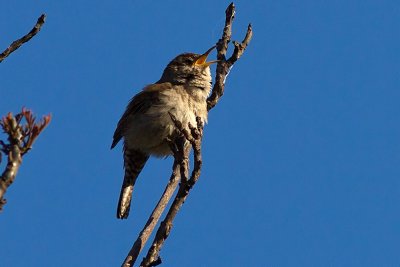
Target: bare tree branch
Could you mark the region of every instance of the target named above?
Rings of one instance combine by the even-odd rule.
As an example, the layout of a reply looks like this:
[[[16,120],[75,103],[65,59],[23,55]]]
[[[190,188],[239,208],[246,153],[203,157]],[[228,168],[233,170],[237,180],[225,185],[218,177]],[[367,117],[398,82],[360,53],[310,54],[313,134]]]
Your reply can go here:
[[[226,61],[226,54],[228,45],[231,39],[232,31],[232,25],[235,13],[235,7],[233,3],[231,3],[226,10],[226,15],[225,26],[223,32],[222,38],[217,42],[217,59],[219,60],[217,65],[215,83],[210,96],[207,100],[207,109],[210,110],[215,107],[219,100],[222,96],[224,92],[225,82],[227,76],[234,63],[239,59],[244,52],[252,38],[252,28],[250,23],[248,26],[246,35],[244,39],[241,43],[234,41],[233,43],[235,47],[234,51],[231,57]]]
[[[8,188],[14,181],[21,163],[22,163],[22,156],[26,154],[31,149],[34,142],[39,135],[50,122],[51,118],[51,115],[44,116],[42,121],[38,123],[35,122],[36,119],[30,110],[23,108],[21,113],[14,116],[10,113],[0,121],[0,125],[5,133],[8,135],[8,144],[0,140],[0,151],[8,156],[8,161],[5,169],[0,178],[0,211],[6,203],[4,196]],[[21,125],[22,119],[25,119],[25,123]]]
[[[42,26],[45,22],[46,15],[42,14],[38,19],[37,22],[30,32],[25,35],[19,39],[15,41],[6,49],[0,54],[0,63],[13,52],[18,49],[21,45],[28,41],[39,32]]]
[[[183,129],[181,123],[176,121],[176,119],[170,114],[172,119],[179,130],[191,144],[194,152],[194,167],[189,180],[188,178],[189,166],[188,162],[188,158],[190,151],[188,148],[183,151],[183,156],[180,161],[181,167],[181,183],[177,194],[165,218],[160,224],[153,242],[146,256],[140,264],[141,267],[146,267],[155,266],[161,264],[161,260],[159,253],[165,241],[168,237],[172,228],[174,219],[187,197],[190,191],[200,177],[202,163],[201,148],[201,144],[203,133],[203,125],[200,118],[197,118],[197,127],[192,127],[189,125],[192,133],[189,133]]]
[[[127,267],[132,266],[135,262],[139,254],[143,248],[150,236],[158,222],[162,214],[169,202],[179,182],[180,178],[180,166],[176,158],[174,161],[172,174],[168,183],[160,199],[149,218],[146,224],[142,230],[139,235],[128,254],[122,266]]]

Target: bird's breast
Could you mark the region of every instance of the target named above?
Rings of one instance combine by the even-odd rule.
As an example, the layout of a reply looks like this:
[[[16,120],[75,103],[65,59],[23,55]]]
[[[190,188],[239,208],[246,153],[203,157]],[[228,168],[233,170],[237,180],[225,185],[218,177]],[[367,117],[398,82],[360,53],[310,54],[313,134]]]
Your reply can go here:
[[[161,102],[165,103],[165,106],[159,108],[164,109],[159,113],[167,115],[166,120],[170,124],[174,126],[169,116],[168,112],[171,112],[184,126],[188,126],[189,123],[194,126],[196,123],[196,117],[199,116],[205,123],[207,120],[206,97],[207,97],[206,92],[198,89],[189,89],[182,86],[178,86],[173,90],[168,90],[164,92],[161,97],[162,101]]]
[[[160,92],[158,102],[150,107],[145,113],[134,117],[132,122],[132,126],[126,138],[126,140],[130,147],[134,147],[141,150],[146,153],[151,155],[163,157],[172,154],[166,141],[167,138],[174,134],[176,129],[175,125],[171,119],[169,113],[173,114],[184,127],[188,128],[189,124],[196,126],[196,116],[201,118],[204,124],[207,120],[206,97],[195,97],[189,94],[187,90],[182,86],[175,86],[170,89]]]

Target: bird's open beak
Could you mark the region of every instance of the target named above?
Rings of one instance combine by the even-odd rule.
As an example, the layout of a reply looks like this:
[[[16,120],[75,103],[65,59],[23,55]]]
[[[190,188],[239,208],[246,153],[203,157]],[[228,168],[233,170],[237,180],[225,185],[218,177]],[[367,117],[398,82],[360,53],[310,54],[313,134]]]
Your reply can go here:
[[[194,65],[206,67],[214,63],[218,62],[218,60],[217,60],[206,62],[207,58],[209,54],[216,46],[214,46],[209,49],[203,54],[195,61]]]

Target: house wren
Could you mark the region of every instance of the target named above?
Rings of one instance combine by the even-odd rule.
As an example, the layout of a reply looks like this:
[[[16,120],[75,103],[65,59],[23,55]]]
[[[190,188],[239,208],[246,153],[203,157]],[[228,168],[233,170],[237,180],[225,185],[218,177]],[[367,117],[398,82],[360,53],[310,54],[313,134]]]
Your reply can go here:
[[[117,218],[124,219],[128,217],[131,203],[133,188],[137,178],[150,156],[164,157],[173,154],[166,139],[171,137],[176,130],[175,125],[171,119],[169,113],[173,114],[186,128],[189,124],[196,125],[196,117],[200,117],[204,124],[207,120],[207,98],[210,92],[212,80],[209,66],[217,61],[206,61],[208,54],[216,47],[212,47],[203,54],[185,53],[177,56],[167,65],[159,81],[146,87],[132,98],[118,123],[113,138],[112,149],[123,137],[123,155],[125,172],[117,210]]]

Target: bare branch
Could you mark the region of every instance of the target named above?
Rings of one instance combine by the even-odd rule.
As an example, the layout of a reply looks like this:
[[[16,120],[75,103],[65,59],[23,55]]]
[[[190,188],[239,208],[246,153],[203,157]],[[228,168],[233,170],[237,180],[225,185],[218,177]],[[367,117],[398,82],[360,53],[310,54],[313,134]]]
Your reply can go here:
[[[244,52],[248,45],[251,40],[252,36],[252,27],[249,23],[245,37],[241,43],[237,42],[238,41],[233,41],[233,43],[235,47],[234,51],[232,55],[228,60],[229,64],[233,65],[241,56]]]
[[[22,161],[22,156],[28,152],[31,148],[33,143],[45,127],[51,122],[51,115],[44,116],[41,122],[37,123],[35,122],[35,118],[30,110],[23,108],[21,113],[14,116],[10,113],[0,121],[0,125],[5,133],[8,135],[8,145],[3,141],[0,142],[0,150],[8,156],[8,161],[5,169],[0,178],[0,211],[6,203],[4,196],[8,188],[14,181]],[[27,122],[21,125],[21,123],[23,118]]]
[[[189,149],[185,149],[180,164],[181,164],[181,183],[177,194],[165,218],[160,224],[153,242],[146,256],[140,265],[142,267],[146,267],[155,266],[162,263],[159,253],[165,241],[168,237],[172,228],[174,219],[176,215],[185,201],[191,189],[195,184],[200,176],[202,163],[201,148],[201,144],[203,133],[203,125],[200,118],[197,118],[197,127],[191,127],[191,132],[189,138],[191,144],[194,151],[194,167],[189,180],[187,178],[189,169],[188,158],[190,151]],[[177,128],[183,133],[183,129],[178,126],[182,124],[176,124]],[[183,175],[187,179],[182,179]]]
[[[19,39],[15,41],[6,49],[0,54],[0,63],[13,52],[18,49],[21,45],[27,42],[34,36],[39,32],[42,26],[45,22],[46,15],[42,14],[38,19],[37,22],[30,32],[25,35]]]
[[[173,169],[171,177],[160,199],[149,218],[146,224],[142,230],[139,235],[128,254],[122,266],[125,267],[133,266],[139,254],[143,248],[150,236],[158,222],[162,214],[169,202],[179,182],[180,174],[180,166],[176,160],[174,160]]]
[[[217,51],[218,51],[217,55],[217,59],[220,60],[225,60],[226,53],[228,48],[228,45],[231,39],[232,31],[232,25],[235,14],[235,7],[233,3],[233,1],[227,8],[225,12],[226,16],[225,23],[222,36],[219,40],[217,44]]]
[[[232,30],[232,25],[235,13],[235,7],[233,3],[231,3],[226,10],[226,17],[224,29],[222,37],[219,40],[217,44],[217,59],[219,60],[216,69],[216,74],[215,83],[211,94],[207,100],[207,109],[210,110],[215,107],[215,106],[224,93],[225,81],[228,74],[234,63],[239,59],[250,42],[252,37],[252,27],[249,23],[246,35],[244,39],[241,43],[233,42],[235,48],[233,53],[231,57],[226,61],[226,54],[228,45],[231,39]]]

